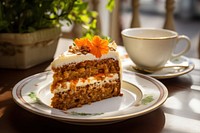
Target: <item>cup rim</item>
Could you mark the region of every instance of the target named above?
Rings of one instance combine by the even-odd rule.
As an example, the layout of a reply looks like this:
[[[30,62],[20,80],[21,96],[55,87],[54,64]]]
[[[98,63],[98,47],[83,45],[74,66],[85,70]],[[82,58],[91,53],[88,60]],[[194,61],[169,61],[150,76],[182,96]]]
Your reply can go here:
[[[167,39],[176,38],[178,35],[178,33],[174,31],[165,29],[157,28],[143,28],[139,27],[141,28],[128,28],[121,31],[121,35],[125,37],[137,39],[146,40],[154,40],[163,39]],[[161,31],[162,30],[163,31],[172,33],[174,35],[172,35],[165,37],[153,37],[155,38],[147,37],[138,37],[130,35],[126,35],[128,34],[124,33],[131,30],[154,30]]]

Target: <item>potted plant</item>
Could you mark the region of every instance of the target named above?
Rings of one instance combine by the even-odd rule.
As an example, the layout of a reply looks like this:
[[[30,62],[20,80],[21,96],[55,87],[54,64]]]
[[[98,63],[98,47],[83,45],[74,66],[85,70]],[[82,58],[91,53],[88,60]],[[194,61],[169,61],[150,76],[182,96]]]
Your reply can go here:
[[[7,68],[18,68],[22,69],[29,68],[45,61],[52,59],[54,55],[61,32],[60,27],[62,26],[60,21],[64,21],[69,26],[72,22],[77,22],[85,25],[87,28],[85,35],[95,34],[96,30],[95,26],[97,13],[96,12],[87,10],[88,6],[88,3],[81,0],[1,0],[0,5],[0,67]]]

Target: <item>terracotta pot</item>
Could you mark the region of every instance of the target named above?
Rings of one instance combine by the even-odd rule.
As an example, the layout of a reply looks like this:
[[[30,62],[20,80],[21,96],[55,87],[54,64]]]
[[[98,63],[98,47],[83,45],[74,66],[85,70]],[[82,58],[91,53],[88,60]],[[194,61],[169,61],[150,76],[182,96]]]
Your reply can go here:
[[[50,29],[45,29],[41,30],[31,33],[22,33],[24,34],[18,33],[6,33],[0,34],[0,67],[3,68],[13,68],[26,69],[49,60],[53,59],[57,46],[60,35],[61,32],[59,28],[48,28]]]

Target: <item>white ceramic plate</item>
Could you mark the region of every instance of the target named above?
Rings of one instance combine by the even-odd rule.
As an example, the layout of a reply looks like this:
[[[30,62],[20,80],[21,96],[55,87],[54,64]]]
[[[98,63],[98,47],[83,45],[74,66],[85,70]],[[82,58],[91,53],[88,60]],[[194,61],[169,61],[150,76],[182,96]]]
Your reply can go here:
[[[49,72],[45,72],[34,75],[26,78],[17,83],[14,87],[12,91],[13,98],[16,103],[23,108],[29,111],[42,116],[51,118],[65,122],[69,123],[90,125],[95,124],[102,124],[113,123],[145,114],[154,110],[161,106],[167,98],[168,94],[167,88],[160,82],[155,79],[141,74],[123,73],[123,77],[122,90],[123,96],[114,97],[97,102],[95,102],[90,105],[83,105],[82,107],[70,109],[66,111],[64,111],[52,108],[50,105],[52,95],[50,92],[50,85],[52,81],[52,74],[49,70]]]
[[[185,66],[187,65],[188,67],[182,67],[184,68],[176,67],[166,68],[156,71],[152,73],[143,73],[143,74],[153,77],[157,79],[163,79],[172,78],[188,73],[193,70],[195,65],[194,64],[189,58],[182,56],[181,57],[168,61],[166,65],[168,66],[171,65],[185,65]],[[136,66],[135,65],[130,59],[126,59],[122,64],[123,64],[123,68],[126,72],[126,70],[134,72],[140,73],[142,73],[138,71],[133,68],[132,66]]]

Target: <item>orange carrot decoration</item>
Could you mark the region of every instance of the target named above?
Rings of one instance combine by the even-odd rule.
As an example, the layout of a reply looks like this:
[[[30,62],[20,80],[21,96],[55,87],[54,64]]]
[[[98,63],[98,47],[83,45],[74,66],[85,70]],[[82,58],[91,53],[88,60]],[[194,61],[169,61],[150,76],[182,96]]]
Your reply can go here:
[[[100,38],[99,36],[94,36],[91,41],[89,39],[85,38],[75,39],[74,41],[76,45],[79,49],[83,49],[85,47],[89,48],[90,53],[97,57],[98,58],[100,58],[103,54],[107,54],[109,50],[108,45],[109,41],[108,43],[108,40]]]
[[[76,45],[76,47],[77,45],[80,50],[82,47],[89,47],[87,48],[91,49],[92,45],[91,41],[87,38],[82,38],[78,39],[78,38],[74,40],[74,41]]]
[[[109,49],[108,46],[108,40],[102,39],[98,36],[94,36],[92,40],[92,44],[93,46],[91,50],[91,53],[97,57],[98,58],[100,58],[103,54],[107,54]]]

